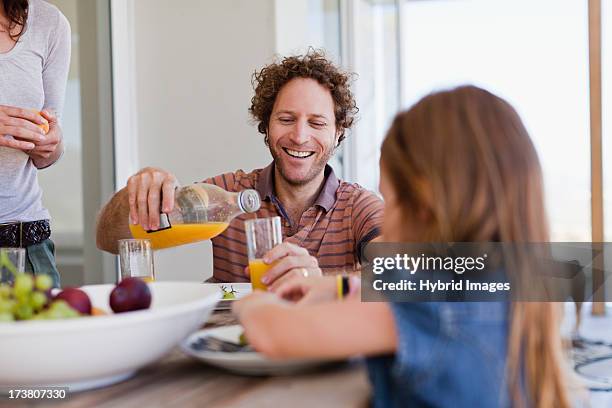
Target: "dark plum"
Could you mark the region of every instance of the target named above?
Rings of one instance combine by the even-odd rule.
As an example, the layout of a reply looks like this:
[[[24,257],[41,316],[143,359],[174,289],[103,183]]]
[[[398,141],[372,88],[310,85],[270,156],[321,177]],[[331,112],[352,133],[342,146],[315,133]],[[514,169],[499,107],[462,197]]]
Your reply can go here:
[[[64,300],[70,306],[77,311],[82,314],[91,314],[91,308],[92,310],[91,302],[87,294],[83,291],[77,288],[69,288],[64,289],[53,298],[55,300]]]
[[[151,293],[147,284],[142,279],[131,277],[122,280],[113,290],[110,295],[110,304],[111,308],[115,313],[119,313],[144,309],[149,308],[151,303]]]

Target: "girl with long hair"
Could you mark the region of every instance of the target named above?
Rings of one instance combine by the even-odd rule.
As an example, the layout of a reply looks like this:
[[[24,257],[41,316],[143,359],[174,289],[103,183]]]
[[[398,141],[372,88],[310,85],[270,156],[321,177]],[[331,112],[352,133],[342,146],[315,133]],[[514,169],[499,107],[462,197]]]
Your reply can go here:
[[[301,300],[295,304],[281,300],[271,293],[257,292],[235,304],[235,308],[248,339],[255,348],[272,357],[321,357],[338,358],[360,355],[368,356],[368,369],[374,386],[374,406],[485,406],[570,407],[559,330],[560,304],[531,302],[365,303],[354,296],[344,301],[324,302],[333,298],[336,288],[334,278],[295,279],[275,286],[272,290],[283,297]],[[407,111],[397,115],[382,145],[380,165],[381,172],[380,189],[385,201],[382,242],[547,242],[549,238],[545,212],[541,169],[535,149],[517,113],[505,100],[473,85],[428,95]]]

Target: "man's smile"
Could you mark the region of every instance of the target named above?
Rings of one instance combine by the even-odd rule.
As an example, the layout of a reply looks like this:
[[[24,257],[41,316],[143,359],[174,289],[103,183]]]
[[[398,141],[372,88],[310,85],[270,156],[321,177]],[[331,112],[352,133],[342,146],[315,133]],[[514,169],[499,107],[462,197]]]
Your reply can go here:
[[[301,159],[303,158],[307,158],[315,154],[315,152],[313,151],[300,151],[287,148],[283,147],[283,151],[293,158],[297,158]]]

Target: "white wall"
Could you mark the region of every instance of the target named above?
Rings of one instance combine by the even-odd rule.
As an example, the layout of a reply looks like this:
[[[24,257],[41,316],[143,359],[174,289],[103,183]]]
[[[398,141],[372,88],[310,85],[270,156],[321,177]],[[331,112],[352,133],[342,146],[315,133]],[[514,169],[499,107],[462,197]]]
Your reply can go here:
[[[252,72],[272,60],[275,50],[274,19],[274,0],[233,0],[212,2],[197,0],[182,0],[178,3],[164,0],[134,0],[134,33],[137,121],[139,166],[158,166],[174,172],[182,183],[190,183],[216,174],[241,168],[247,170],[264,166],[269,162],[270,156],[263,142],[263,137],[250,122],[248,111],[252,90],[250,81]],[[158,279],[203,280],[212,274],[210,243],[200,243],[156,252],[155,259]]]

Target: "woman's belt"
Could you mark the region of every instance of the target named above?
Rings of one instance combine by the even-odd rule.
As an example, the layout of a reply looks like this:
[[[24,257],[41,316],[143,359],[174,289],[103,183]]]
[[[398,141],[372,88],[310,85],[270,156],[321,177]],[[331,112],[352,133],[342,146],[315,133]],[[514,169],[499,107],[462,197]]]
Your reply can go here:
[[[51,233],[50,224],[48,220],[37,220],[39,221],[26,222],[0,223],[0,247],[26,247],[37,244],[49,238]]]

